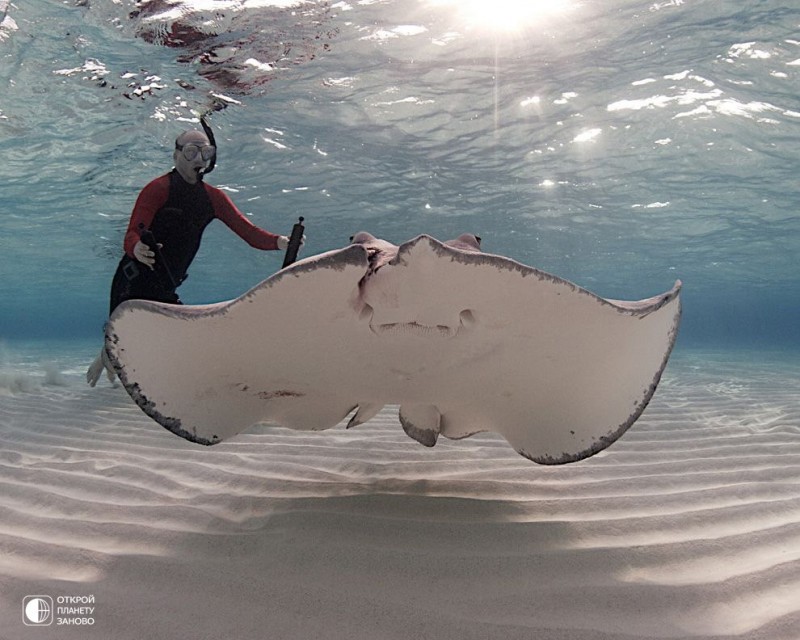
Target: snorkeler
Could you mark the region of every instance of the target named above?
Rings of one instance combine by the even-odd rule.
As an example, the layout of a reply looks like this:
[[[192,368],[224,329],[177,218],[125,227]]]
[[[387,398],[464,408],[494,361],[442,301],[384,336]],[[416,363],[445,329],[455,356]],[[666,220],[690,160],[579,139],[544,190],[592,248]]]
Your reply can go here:
[[[223,191],[202,180],[214,167],[217,156],[212,134],[205,122],[201,120],[206,133],[196,130],[185,131],[177,137],[173,154],[175,168],[146,185],[137,198],[124,239],[124,253],[112,280],[109,313],[127,299],[142,299],[181,304],[176,290],[188,276],[188,269],[200,247],[203,231],[212,220],[219,219],[252,247],[263,250],[285,250],[290,242],[288,237],[271,233],[256,226],[245,217]],[[105,368],[110,381],[115,378],[103,348],[87,372],[87,382],[94,387]]]

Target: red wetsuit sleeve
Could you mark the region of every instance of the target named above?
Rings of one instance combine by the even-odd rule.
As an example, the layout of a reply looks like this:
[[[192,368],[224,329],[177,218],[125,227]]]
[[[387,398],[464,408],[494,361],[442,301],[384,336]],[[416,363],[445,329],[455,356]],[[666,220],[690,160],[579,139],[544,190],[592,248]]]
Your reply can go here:
[[[255,225],[241,212],[224,192],[213,186],[206,184],[206,190],[211,199],[216,217],[226,224],[230,229],[254,248],[265,250],[278,250],[277,240],[280,236],[264,230]]]
[[[170,181],[168,173],[155,179],[146,185],[137,198],[124,239],[124,250],[130,257],[134,257],[133,250],[140,237],[140,224],[149,229],[156,212],[166,203],[169,195]]]

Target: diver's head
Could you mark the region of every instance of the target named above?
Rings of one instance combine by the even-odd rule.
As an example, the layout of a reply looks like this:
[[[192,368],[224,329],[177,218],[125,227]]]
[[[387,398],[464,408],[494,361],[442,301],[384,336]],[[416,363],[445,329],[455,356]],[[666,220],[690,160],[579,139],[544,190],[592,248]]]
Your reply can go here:
[[[203,132],[195,130],[186,130],[177,137],[173,156],[176,170],[187,183],[194,184],[201,180],[203,174],[208,168],[210,161],[214,158],[216,151],[215,147],[211,145],[208,138]]]

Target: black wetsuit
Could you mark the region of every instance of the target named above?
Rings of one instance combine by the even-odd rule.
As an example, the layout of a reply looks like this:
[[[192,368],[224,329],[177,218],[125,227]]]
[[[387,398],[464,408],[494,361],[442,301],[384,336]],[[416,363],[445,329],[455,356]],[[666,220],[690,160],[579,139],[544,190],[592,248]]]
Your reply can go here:
[[[125,254],[119,264],[112,282],[110,306],[111,312],[123,301],[134,298],[181,304],[176,289],[186,279],[188,268],[199,249],[203,231],[215,217],[213,205],[203,183],[190,184],[183,180],[177,172],[169,173],[169,195],[166,202],[155,214],[149,228],[157,242],[163,245],[159,252],[163,260],[156,260],[153,270]]]

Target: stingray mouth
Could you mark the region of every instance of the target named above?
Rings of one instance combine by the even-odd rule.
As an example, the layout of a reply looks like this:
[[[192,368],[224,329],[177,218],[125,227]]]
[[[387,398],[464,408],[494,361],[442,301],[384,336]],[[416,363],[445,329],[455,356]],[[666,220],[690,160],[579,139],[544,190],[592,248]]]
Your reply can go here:
[[[373,322],[373,309],[367,305],[361,316],[369,316],[369,329],[377,335],[386,336],[411,336],[423,338],[453,338],[469,328],[475,322],[473,312],[469,310],[462,310],[459,315],[458,322],[452,325],[448,324],[426,324],[416,320],[401,322],[379,323]]]
[[[375,333],[381,335],[409,335],[423,337],[435,337],[448,338],[455,337],[460,329],[460,325],[454,328],[446,325],[426,325],[415,322],[406,322],[402,323],[390,323],[374,325],[370,323],[370,329]]]

